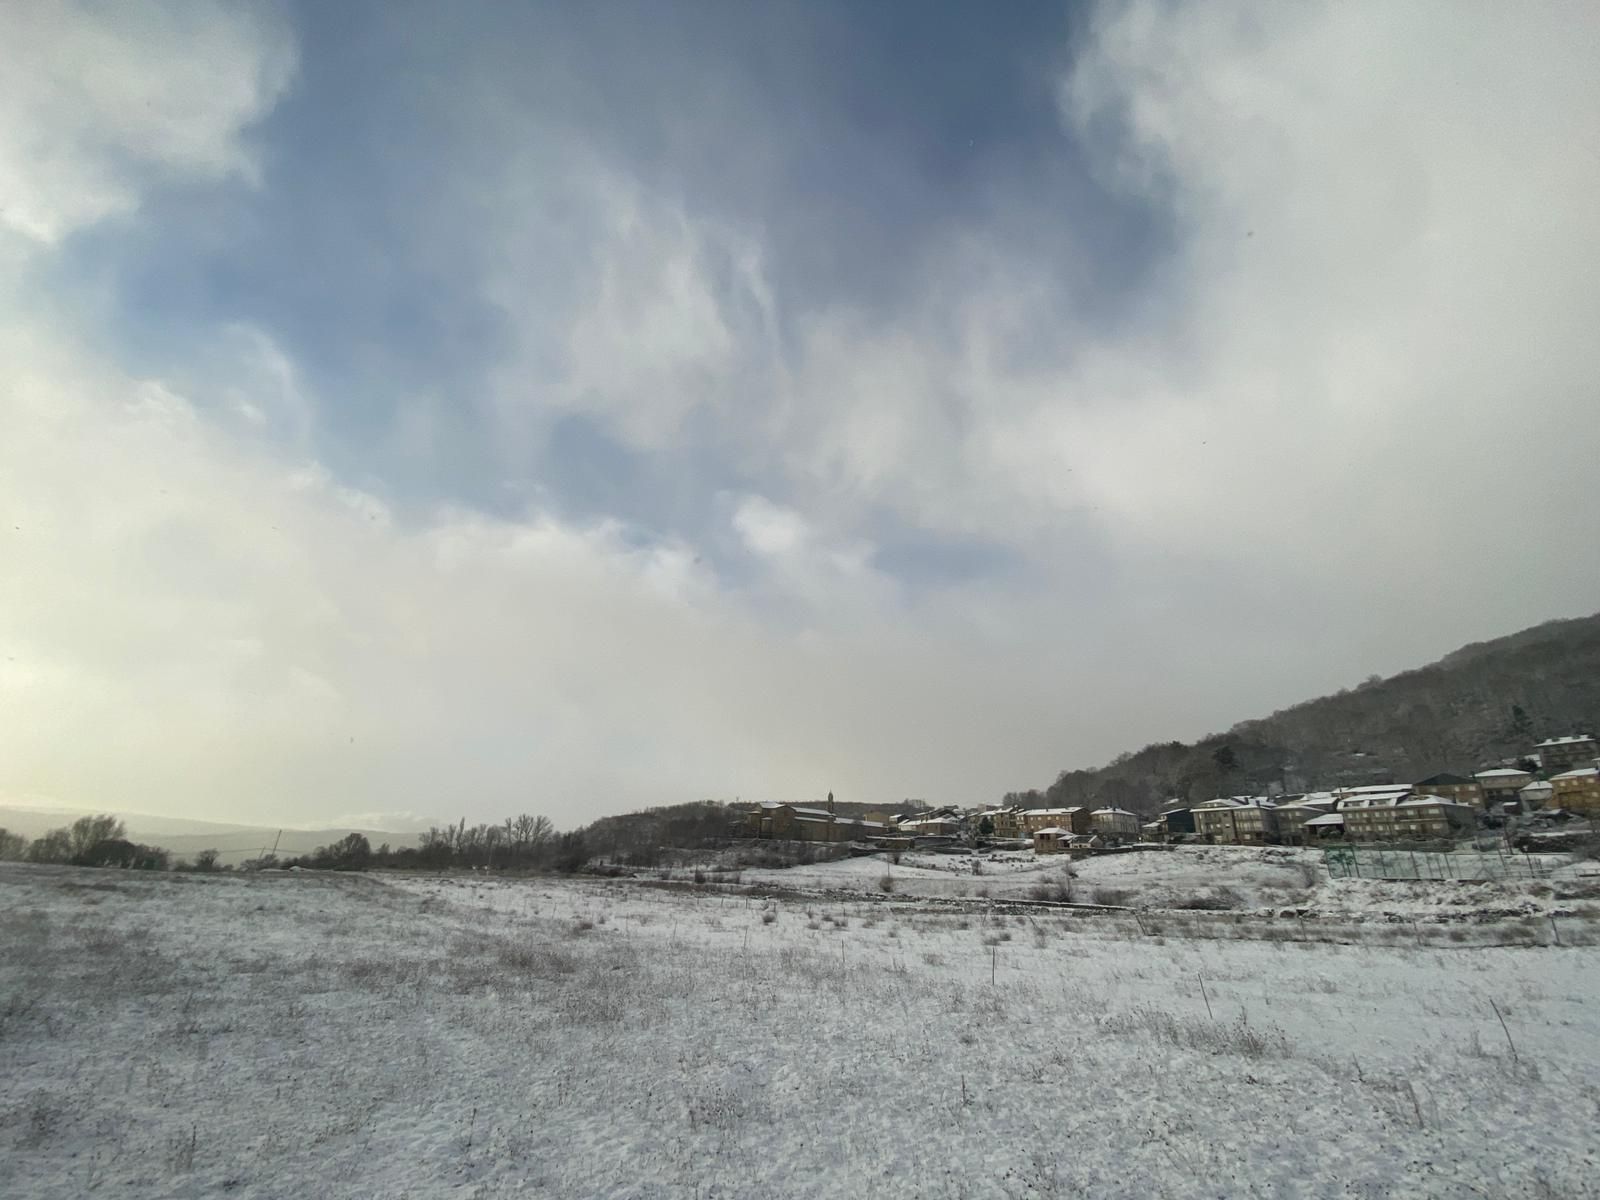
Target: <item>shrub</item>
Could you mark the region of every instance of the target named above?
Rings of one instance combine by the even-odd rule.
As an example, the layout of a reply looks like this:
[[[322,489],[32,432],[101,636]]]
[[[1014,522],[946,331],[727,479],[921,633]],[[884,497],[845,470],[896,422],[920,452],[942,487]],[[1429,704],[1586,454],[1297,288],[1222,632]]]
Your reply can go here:
[[[222,870],[221,851],[215,850],[203,850],[195,856],[195,862],[185,862],[181,859],[173,864],[173,870],[200,870],[200,872],[213,872],[213,870]]]
[[[881,891],[887,894],[893,893],[896,886],[895,880],[891,874],[886,873],[878,879],[878,886]]]
[[[1217,886],[1200,893],[1174,901],[1172,907],[1185,910],[1202,911],[1220,911],[1241,907],[1244,898],[1234,889],[1224,886]]]

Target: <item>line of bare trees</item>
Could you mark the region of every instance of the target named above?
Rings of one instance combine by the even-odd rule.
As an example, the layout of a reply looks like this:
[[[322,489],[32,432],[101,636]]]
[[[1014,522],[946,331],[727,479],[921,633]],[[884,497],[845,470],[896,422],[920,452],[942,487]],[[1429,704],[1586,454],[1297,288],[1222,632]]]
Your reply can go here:
[[[33,841],[9,830],[0,829],[0,860],[24,861],[98,867],[118,867],[153,870],[167,870],[171,864],[167,850],[128,841],[123,821],[113,816],[102,814],[82,816],[70,825],[50,830]]]
[[[456,867],[477,867],[491,869],[535,869],[553,865],[561,841],[548,817],[524,813],[497,823],[485,823],[469,826],[464,819],[454,826],[433,827],[420,837],[418,847],[413,851],[400,851],[390,857],[401,860],[415,856],[416,865],[435,868]],[[391,865],[412,865],[402,860]]]
[[[548,817],[526,813],[495,823],[437,825],[419,836],[415,846],[373,848],[365,835],[356,832],[304,855],[280,857],[268,855],[239,864],[244,869],[295,867],[326,870],[407,869],[577,872],[595,857],[631,865],[655,865],[668,849],[727,845],[733,810],[718,802],[695,802],[605,818],[572,832],[558,833]],[[0,859],[95,866],[108,865],[158,869],[212,871],[225,869],[216,850],[202,850],[190,861],[173,861],[166,850],[129,843],[123,823],[112,816],[82,817],[71,826],[53,830],[33,841],[0,829]]]

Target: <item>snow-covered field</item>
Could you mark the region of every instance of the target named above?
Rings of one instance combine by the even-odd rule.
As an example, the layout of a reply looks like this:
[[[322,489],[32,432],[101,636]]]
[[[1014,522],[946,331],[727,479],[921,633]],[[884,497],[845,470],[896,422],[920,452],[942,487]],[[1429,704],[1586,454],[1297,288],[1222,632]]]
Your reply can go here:
[[[1134,907],[1145,910],[1297,910],[1322,916],[1373,917],[1580,914],[1600,920],[1600,863],[1577,862],[1563,855],[1539,856],[1541,878],[1494,881],[1395,882],[1366,879],[1329,879],[1320,849],[1280,847],[1192,846],[1106,855],[1078,860],[1023,852],[905,853],[894,863],[881,854],[776,870],[745,869],[740,881],[828,895],[882,894],[902,898],[980,901],[1046,900]]]
[[[10,1196],[1133,1197],[1410,1196],[1573,1197],[1594,1195],[1600,1088],[1600,948],[1454,945],[1449,928],[1371,923],[1353,944],[1252,939],[1240,913],[1114,915],[968,910],[873,893],[883,861],[800,869],[863,872],[860,894],[778,900],[617,882],[309,875],[182,876],[0,865],[0,1195]],[[1130,888],[1128,873],[1200,869],[1192,859],[1141,868],[1128,856],[1081,865],[1079,877]],[[1020,863],[981,878],[1022,881],[1044,869]],[[1243,888],[1256,867],[1243,858],[1228,878]],[[896,878],[941,868],[901,862]],[[1591,922],[1569,904],[1569,934]]]

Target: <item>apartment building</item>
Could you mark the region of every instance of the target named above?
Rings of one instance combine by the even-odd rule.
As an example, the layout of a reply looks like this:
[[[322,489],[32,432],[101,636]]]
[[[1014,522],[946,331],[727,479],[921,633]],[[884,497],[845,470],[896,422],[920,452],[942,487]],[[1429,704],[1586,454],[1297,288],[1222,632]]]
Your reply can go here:
[[[1042,829],[1059,826],[1075,834],[1086,834],[1091,831],[1090,810],[1082,806],[1023,810],[1021,814],[1023,830],[1027,835]]]
[[[1552,777],[1549,781],[1553,789],[1552,804],[1556,807],[1592,816],[1600,812],[1600,766],[1590,765],[1567,771]]]
[[[1262,844],[1270,837],[1275,839],[1278,832],[1277,811],[1266,796],[1216,798],[1198,805],[1192,810],[1197,834],[1210,842],[1232,844]]]
[[[1431,840],[1474,828],[1476,823],[1476,809],[1437,795],[1378,796],[1357,797],[1341,802],[1338,811],[1344,820],[1345,836],[1353,840]]]
[[[1005,807],[989,809],[980,814],[978,821],[980,827],[984,818],[990,820],[993,837],[1010,839],[1023,837],[1026,832],[1022,821],[1023,810],[1017,807]]]
[[[1137,840],[1140,833],[1140,823],[1138,817],[1132,812],[1113,806],[1108,806],[1093,811],[1090,815],[1090,828],[1092,832],[1107,840],[1123,841],[1128,840]]]
[[[1518,802],[1520,789],[1533,781],[1532,773],[1515,768],[1495,768],[1475,773],[1474,777],[1482,789],[1485,806]]]
[[[1413,791],[1420,795],[1437,795],[1458,803],[1482,809],[1484,802],[1483,789],[1476,780],[1449,773],[1440,773],[1413,784]]]
[[[1593,735],[1578,734],[1551,738],[1539,743],[1535,748],[1544,772],[1548,774],[1562,772],[1578,767],[1592,765],[1596,757],[1600,755],[1600,744]]]

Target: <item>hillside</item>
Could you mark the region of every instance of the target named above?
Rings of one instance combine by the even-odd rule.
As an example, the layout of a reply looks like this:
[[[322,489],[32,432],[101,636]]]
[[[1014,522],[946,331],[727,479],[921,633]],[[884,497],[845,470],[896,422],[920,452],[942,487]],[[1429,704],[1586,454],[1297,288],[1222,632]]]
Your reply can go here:
[[[1549,622],[1497,640],[1466,645],[1430,665],[1297,705],[1192,743],[1156,743],[1098,769],[1065,771],[1042,794],[1051,804],[1114,803],[1142,812],[1154,812],[1171,796],[1193,803],[1219,795],[1420,779],[1443,770],[1464,773],[1525,754],[1543,737],[1600,727],[1600,615]],[[1015,793],[1009,798],[1032,804],[1042,793]]]

